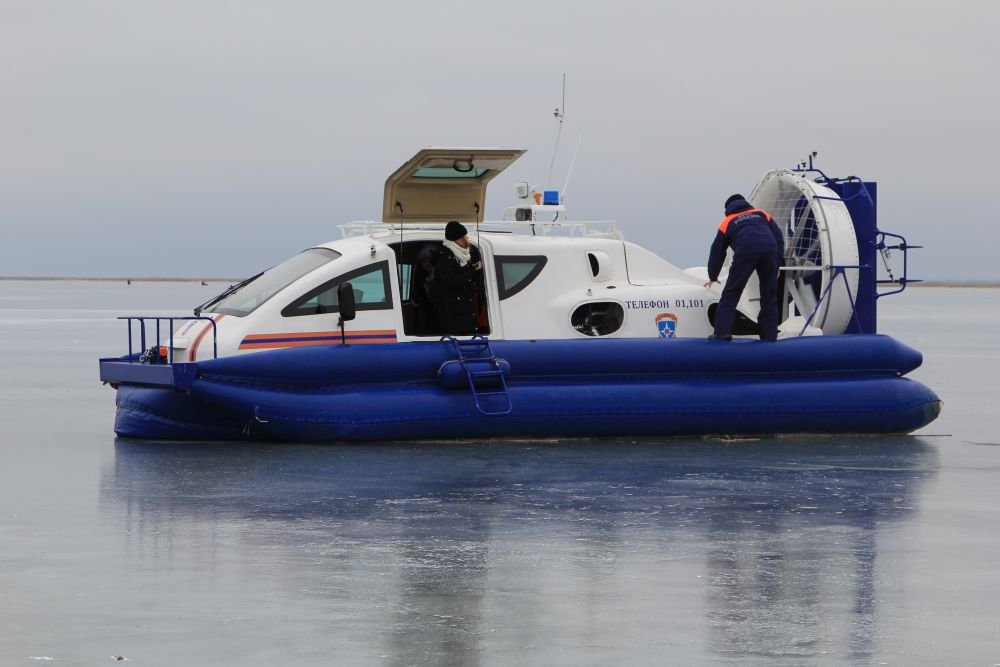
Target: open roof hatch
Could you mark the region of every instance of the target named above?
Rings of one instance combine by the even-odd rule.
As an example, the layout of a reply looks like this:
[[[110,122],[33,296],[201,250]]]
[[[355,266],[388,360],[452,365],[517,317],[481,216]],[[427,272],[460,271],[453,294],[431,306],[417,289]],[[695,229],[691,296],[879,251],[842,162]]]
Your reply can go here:
[[[385,184],[382,220],[388,222],[445,222],[453,219],[462,222],[475,222],[485,208],[485,194],[487,183],[523,154],[524,150],[493,148],[427,148],[420,151],[388,177]]]

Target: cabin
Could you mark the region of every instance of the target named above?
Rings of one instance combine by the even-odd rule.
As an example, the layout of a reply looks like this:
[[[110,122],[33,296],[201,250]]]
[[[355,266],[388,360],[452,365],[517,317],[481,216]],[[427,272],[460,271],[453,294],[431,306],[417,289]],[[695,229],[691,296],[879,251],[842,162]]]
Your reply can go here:
[[[488,183],[525,151],[504,149],[429,149],[421,150],[386,179],[382,221],[353,222],[340,227],[344,238],[312,247],[234,287],[199,307],[195,313],[214,317],[218,356],[268,349],[336,343],[363,344],[434,340],[450,333],[417,316],[426,273],[420,262],[421,253],[441,250],[446,222],[457,219],[469,229],[469,239],[483,259],[483,278],[477,301],[479,333],[497,340],[615,337],[636,338],[704,337],[710,333],[719,291],[704,288],[704,273],[682,270],[642,247],[625,241],[613,222],[570,222],[556,192],[538,193],[521,183],[516,204],[505,209],[500,221],[480,221]],[[193,361],[206,353],[201,347],[211,327],[201,320],[180,324],[172,342],[176,360]],[[746,293],[736,334],[757,335],[752,288]],[[357,317],[346,323],[339,318],[338,287],[351,284]]]

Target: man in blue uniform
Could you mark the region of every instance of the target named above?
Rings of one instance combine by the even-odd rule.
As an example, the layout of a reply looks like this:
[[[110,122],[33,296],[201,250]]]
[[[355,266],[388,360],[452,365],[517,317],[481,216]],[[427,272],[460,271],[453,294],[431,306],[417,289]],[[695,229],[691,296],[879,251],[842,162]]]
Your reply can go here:
[[[760,312],[758,317],[759,337],[766,341],[776,341],[778,320],[777,285],[778,272],[784,252],[784,243],[781,231],[768,213],[752,207],[741,194],[734,194],[725,201],[725,215],[711,248],[708,264],[708,278],[705,287],[717,282],[728,248],[732,248],[734,253],[728,276],[717,308],[713,333],[709,340],[731,340],[737,304],[747,282],[753,273],[757,272],[760,288]]]

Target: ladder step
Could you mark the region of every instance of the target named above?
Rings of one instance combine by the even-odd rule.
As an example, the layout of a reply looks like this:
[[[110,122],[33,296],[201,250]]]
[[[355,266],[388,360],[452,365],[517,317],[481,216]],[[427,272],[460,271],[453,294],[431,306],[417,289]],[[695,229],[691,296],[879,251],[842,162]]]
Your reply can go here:
[[[489,339],[484,336],[477,336],[468,340],[460,340],[454,337],[447,337],[448,341],[452,344],[459,362],[467,374],[469,386],[477,409],[482,415],[504,415],[512,413],[512,406],[508,387],[503,370],[492,349]],[[488,410],[480,403],[480,399],[486,397],[503,397],[505,404],[505,409],[497,410]],[[479,391],[476,381],[489,379],[499,379],[491,387],[499,386],[499,390],[493,391]],[[489,370],[472,371],[472,366],[479,365],[481,368],[484,364],[488,364]],[[472,350],[472,355],[466,356],[464,350]]]

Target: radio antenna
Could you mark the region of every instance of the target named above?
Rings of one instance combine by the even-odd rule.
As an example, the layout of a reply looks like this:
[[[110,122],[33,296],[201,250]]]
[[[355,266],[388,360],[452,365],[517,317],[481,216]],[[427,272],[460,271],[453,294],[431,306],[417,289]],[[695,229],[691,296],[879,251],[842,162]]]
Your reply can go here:
[[[476,245],[481,248],[480,243],[480,229],[479,231],[480,223],[480,206],[478,202],[474,202],[474,207],[476,214]]]
[[[566,73],[562,74],[562,106],[555,108],[553,116],[558,120],[558,128],[553,153],[547,178],[545,184],[545,189],[548,189],[558,151],[565,112],[565,103]]]
[[[404,246],[403,245],[404,209],[401,203],[397,199],[395,206],[399,212],[400,239],[399,250],[397,257],[397,268],[399,293],[399,297],[402,302],[403,296],[403,286],[402,267]],[[372,245],[372,253],[374,257],[374,245]]]
[[[566,179],[560,192],[560,203],[565,202],[565,197],[578,154],[583,138],[582,134],[578,136],[578,140],[567,174]]]

